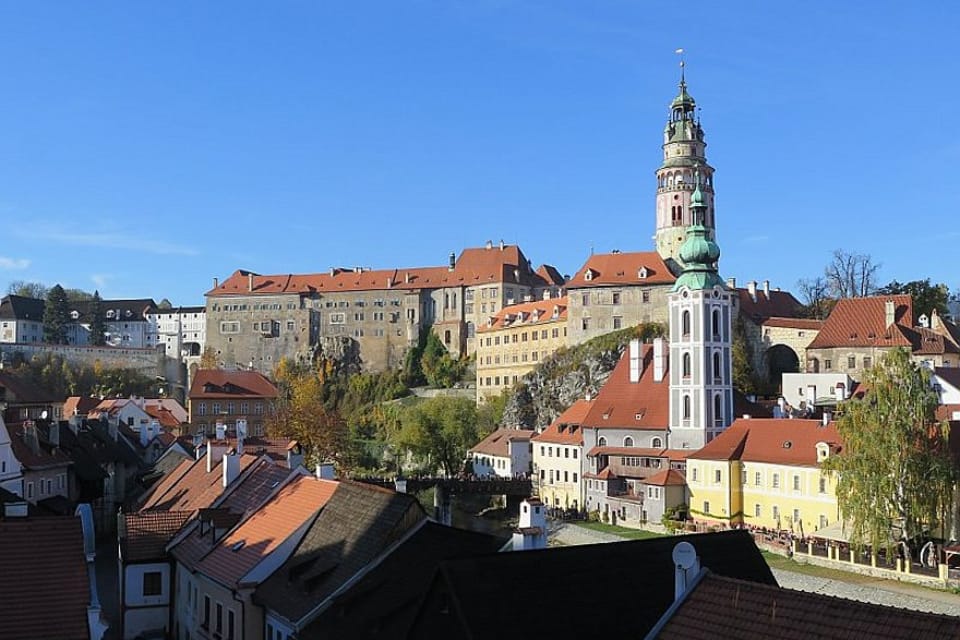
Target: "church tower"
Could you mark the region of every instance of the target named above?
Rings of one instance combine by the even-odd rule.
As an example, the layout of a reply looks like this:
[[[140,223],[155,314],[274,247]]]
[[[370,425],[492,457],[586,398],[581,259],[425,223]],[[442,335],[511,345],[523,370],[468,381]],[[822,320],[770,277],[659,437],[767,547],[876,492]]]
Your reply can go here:
[[[713,170],[706,162],[704,134],[696,113],[696,103],[687,91],[683,65],[681,61],[681,78],[679,86],[679,93],[670,106],[670,114],[664,131],[663,162],[657,173],[657,200],[656,212],[657,220],[655,240],[657,253],[675,270],[680,268],[679,251],[690,226],[694,224],[691,199],[694,188],[694,170],[699,167],[704,209],[702,223],[708,240],[715,240]]]
[[[700,449],[733,421],[732,339],[733,290],[728,289],[718,274],[716,264],[720,256],[719,246],[712,240],[712,231],[703,223],[709,207],[699,167],[693,167],[692,191],[690,195],[691,223],[677,255],[684,268],[668,297],[670,364],[670,424],[669,447],[679,449]]]

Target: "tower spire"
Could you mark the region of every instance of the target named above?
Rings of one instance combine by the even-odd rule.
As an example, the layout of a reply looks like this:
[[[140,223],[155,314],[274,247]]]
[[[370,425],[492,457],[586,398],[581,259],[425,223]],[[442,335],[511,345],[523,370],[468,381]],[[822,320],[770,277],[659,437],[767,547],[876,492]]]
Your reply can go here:
[[[680,62],[679,64],[681,72],[680,86],[681,92],[685,92],[684,91],[686,87],[685,80],[685,59],[684,55],[685,51],[682,47],[675,50],[676,54],[680,56]]]

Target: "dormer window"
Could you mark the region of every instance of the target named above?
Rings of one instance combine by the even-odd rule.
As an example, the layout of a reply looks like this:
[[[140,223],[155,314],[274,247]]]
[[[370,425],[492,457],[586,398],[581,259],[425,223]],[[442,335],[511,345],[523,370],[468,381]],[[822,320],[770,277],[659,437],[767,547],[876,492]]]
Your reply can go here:
[[[79,319],[80,315],[78,311],[74,310],[73,309],[70,313],[70,317],[74,320],[75,320]]]
[[[587,269],[584,275],[584,279],[587,281],[591,281],[594,277],[594,273],[592,269]]]
[[[829,444],[822,442],[816,443],[817,459],[818,463],[826,460],[829,456]]]
[[[645,267],[641,267],[638,271],[638,279],[646,279],[648,276],[648,271]]]

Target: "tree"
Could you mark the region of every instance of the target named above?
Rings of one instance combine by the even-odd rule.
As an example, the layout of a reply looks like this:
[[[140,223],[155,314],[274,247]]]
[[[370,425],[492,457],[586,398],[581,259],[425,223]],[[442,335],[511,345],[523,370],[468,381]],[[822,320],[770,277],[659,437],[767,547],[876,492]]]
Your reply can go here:
[[[295,439],[305,449],[307,462],[314,464],[331,461],[341,466],[344,460],[349,438],[349,431],[346,423],[337,411],[329,409],[323,402],[322,391],[322,384],[315,374],[308,372],[302,372],[288,380],[286,393],[278,403],[275,411],[267,420],[267,430],[272,435]]]
[[[419,458],[428,471],[439,469],[447,475],[454,475],[460,470],[468,448],[479,440],[476,404],[469,399],[439,396],[422,401],[406,408],[401,417],[401,428],[396,437],[398,446]]]
[[[864,297],[871,295],[876,288],[876,275],[880,267],[880,263],[874,263],[870,255],[847,252],[841,249],[835,249],[831,261],[825,268],[824,273],[830,294],[836,298]]]
[[[753,367],[745,329],[742,318],[738,315],[733,324],[732,361],[733,386],[737,390],[745,394],[755,393],[758,389],[757,377]]]
[[[200,364],[200,369],[215,369],[219,368],[216,352],[213,348],[208,346],[209,347],[205,347],[201,355]]]
[[[930,278],[903,283],[894,280],[876,290],[875,294],[884,295],[892,295],[907,294],[911,295],[913,302],[914,317],[924,314],[930,317],[935,309],[941,317],[949,313],[948,304],[950,297],[949,287],[944,284],[931,284]]]
[[[173,309],[173,305],[167,298],[163,298],[157,305],[158,310],[169,310]]]
[[[438,336],[431,331],[427,337],[420,361],[422,371],[428,383],[432,386],[442,388],[450,388],[461,379],[466,367],[466,362],[452,358]]]
[[[95,290],[90,307],[91,319],[89,331],[89,341],[91,345],[98,346],[104,346],[106,343],[106,329],[103,316],[104,312],[101,298],[98,291]]]
[[[851,540],[857,545],[869,544],[874,550],[892,547],[891,533],[898,528],[901,537],[908,540],[944,525],[952,505],[954,474],[948,443],[949,426],[934,419],[938,398],[930,383],[930,374],[927,369],[911,361],[908,350],[898,349],[890,352],[865,374],[866,395],[844,403],[837,427],[842,445],[839,455],[830,455],[823,464],[825,470],[837,477],[837,494],[840,510],[852,527]]]
[[[832,308],[835,301],[828,297],[830,288],[826,280],[822,275],[815,278],[805,279],[798,280],[797,286],[804,302],[804,315],[811,318],[818,319],[825,319],[829,312]]]
[[[38,299],[45,299],[48,294],[49,288],[42,283],[19,280],[10,282],[7,290],[8,294]]]
[[[45,342],[53,344],[67,344],[67,326],[70,321],[68,302],[64,289],[58,284],[49,290],[45,304],[43,324]]]

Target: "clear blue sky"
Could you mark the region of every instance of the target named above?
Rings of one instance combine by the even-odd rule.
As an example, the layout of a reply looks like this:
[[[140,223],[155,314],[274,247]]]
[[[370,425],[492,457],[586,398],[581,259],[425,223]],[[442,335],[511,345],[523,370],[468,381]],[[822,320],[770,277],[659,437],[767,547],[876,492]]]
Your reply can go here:
[[[200,304],[212,280],[244,267],[263,273],[316,272],[335,266],[399,267],[444,264],[449,252],[499,239],[518,243],[535,264],[549,262],[572,274],[593,250],[649,250],[654,229],[654,193],[663,124],[678,78],[676,47],[686,48],[689,89],[701,107],[710,161],[717,169],[717,220],[722,274],[793,289],[798,278],[819,273],[834,247],[869,253],[883,264],[880,281],[930,278],[960,289],[952,260],[958,239],[960,137],[957,122],[960,20],[954,3],[854,2],[770,3],[600,1],[231,2],[4,2],[0,12],[0,283],[23,279],[99,291],[106,297],[167,297],[176,304]]]

